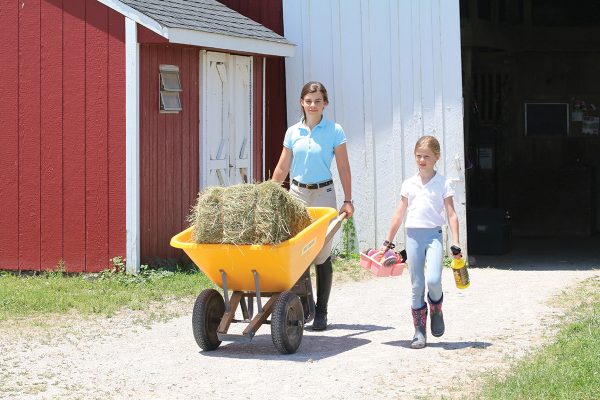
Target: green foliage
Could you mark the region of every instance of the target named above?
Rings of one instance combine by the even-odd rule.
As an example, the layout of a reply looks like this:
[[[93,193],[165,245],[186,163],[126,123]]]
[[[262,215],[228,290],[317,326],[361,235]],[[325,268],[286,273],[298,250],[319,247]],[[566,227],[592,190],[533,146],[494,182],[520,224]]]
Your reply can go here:
[[[561,295],[560,303],[575,305],[567,312],[559,332],[553,342],[513,367],[508,376],[502,379],[495,376],[491,376],[479,399],[574,399],[591,400],[600,398],[600,281],[597,276],[587,281],[569,295]]]
[[[345,219],[342,223],[341,243],[341,247],[339,250],[339,256],[347,259],[350,258],[354,259],[358,259],[357,248],[356,244],[357,240],[356,231],[354,223],[353,217]]]

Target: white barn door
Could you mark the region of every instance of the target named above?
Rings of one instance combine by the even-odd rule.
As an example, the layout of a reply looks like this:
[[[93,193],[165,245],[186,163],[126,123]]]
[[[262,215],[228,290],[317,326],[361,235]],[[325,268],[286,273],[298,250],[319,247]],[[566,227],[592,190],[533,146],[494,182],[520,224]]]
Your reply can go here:
[[[251,57],[228,55],[230,54],[201,51],[202,84],[200,86],[201,109],[200,118],[201,145],[200,174],[201,178],[200,187],[215,186],[228,186],[234,184],[251,182],[252,142],[252,70],[252,64]]]

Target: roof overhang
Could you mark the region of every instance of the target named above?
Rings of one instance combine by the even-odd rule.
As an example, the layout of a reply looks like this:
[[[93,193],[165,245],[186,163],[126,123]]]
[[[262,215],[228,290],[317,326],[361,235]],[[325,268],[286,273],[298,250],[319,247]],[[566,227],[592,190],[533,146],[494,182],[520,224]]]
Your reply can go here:
[[[289,57],[294,56],[294,45],[272,41],[241,37],[184,29],[168,28],[168,40],[172,43],[191,45],[216,49],[220,49],[237,52],[253,53],[265,55]]]
[[[168,39],[169,43],[190,45],[237,52],[251,53],[274,56],[290,57],[294,55],[294,50],[295,46],[293,44],[281,43],[273,41],[219,34],[187,29],[171,28],[162,25],[152,18],[117,0],[97,0],[101,3],[143,26],[161,36]]]

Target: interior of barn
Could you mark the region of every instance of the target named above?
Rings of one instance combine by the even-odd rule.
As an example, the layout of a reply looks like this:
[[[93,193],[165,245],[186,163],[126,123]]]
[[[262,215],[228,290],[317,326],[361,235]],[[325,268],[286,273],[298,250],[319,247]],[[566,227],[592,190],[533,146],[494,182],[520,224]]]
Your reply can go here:
[[[594,260],[600,259],[600,1],[590,0],[460,0],[464,106],[465,150],[467,161],[467,212],[470,255],[500,255],[542,248],[554,254],[573,253],[571,260],[585,252]]]

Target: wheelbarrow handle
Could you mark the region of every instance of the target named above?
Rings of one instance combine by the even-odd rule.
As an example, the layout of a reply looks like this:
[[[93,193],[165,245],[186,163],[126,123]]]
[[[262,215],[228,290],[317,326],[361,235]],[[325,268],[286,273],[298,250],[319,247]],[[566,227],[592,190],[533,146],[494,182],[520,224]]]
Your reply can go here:
[[[327,230],[325,239],[325,243],[329,242],[340,227],[343,220],[347,217],[347,213],[345,212],[340,213],[340,214],[330,221]]]

